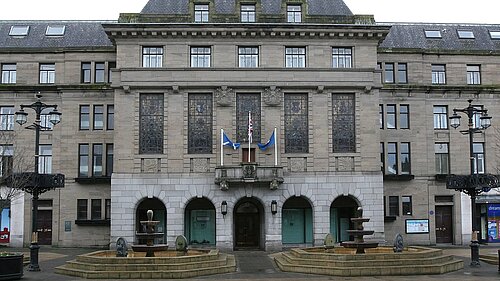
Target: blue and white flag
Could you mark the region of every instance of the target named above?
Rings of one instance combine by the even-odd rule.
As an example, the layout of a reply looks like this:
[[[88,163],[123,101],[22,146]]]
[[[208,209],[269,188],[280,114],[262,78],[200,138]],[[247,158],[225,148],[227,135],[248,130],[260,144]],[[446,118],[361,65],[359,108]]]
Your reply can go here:
[[[270,138],[266,144],[258,143],[257,142],[258,147],[262,150],[266,150],[269,147],[275,144],[275,135],[274,130]]]
[[[233,148],[235,150],[239,148],[240,147],[240,143],[233,143],[225,133],[223,133],[223,139],[222,143],[224,146],[228,146]]]

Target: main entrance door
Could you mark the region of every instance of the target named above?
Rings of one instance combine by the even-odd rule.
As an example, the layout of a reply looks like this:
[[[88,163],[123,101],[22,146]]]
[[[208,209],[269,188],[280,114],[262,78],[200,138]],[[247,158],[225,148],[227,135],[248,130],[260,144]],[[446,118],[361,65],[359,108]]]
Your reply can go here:
[[[436,242],[437,243],[453,243],[452,215],[452,206],[436,206],[435,215]]]
[[[235,214],[234,222],[235,226],[235,249],[246,249],[259,248],[260,242],[260,214],[259,209],[255,203],[247,201],[240,204],[236,207]]]
[[[52,243],[52,210],[38,210],[37,215],[37,225],[38,239],[38,243],[41,245],[51,245]]]

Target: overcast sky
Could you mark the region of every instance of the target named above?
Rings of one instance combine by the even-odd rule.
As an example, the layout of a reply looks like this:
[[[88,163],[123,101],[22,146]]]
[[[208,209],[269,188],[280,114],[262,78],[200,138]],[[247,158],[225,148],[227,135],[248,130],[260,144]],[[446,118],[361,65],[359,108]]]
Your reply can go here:
[[[373,14],[377,22],[420,22],[443,23],[481,23],[500,24],[500,0],[474,0],[470,1],[462,0],[344,0],[354,14]],[[17,0],[0,0],[5,2],[0,11],[0,20],[117,20],[119,13],[126,12],[139,12],[148,0]]]

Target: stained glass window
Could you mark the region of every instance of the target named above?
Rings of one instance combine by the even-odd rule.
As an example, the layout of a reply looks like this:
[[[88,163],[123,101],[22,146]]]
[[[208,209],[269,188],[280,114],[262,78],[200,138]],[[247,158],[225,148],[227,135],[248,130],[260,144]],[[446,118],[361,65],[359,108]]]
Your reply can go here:
[[[199,154],[208,153],[212,153],[212,141],[213,137],[212,124],[213,113],[212,106],[212,94],[189,94],[188,138],[188,153]]]
[[[237,96],[237,142],[248,142],[248,136],[249,112],[251,112],[251,116],[253,128],[253,133],[252,138],[254,143],[256,142],[260,142],[261,136],[261,99],[260,94],[256,94],[238,93]]]
[[[139,137],[139,150],[140,154],[163,154],[164,116],[164,99],[163,94],[140,94],[140,104],[139,113],[140,121],[139,128],[140,132]]]
[[[353,94],[336,94],[332,96],[332,117],[333,125],[332,123],[333,133],[333,152],[356,152],[355,127],[355,102]]]
[[[285,153],[308,153],[309,144],[308,141],[309,137],[308,130],[308,98],[307,94],[284,94],[284,116],[285,146]]]

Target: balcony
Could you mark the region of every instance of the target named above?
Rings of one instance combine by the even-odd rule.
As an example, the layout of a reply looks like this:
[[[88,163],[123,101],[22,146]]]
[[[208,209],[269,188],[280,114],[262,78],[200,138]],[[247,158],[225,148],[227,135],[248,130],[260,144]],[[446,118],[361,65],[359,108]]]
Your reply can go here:
[[[227,190],[231,187],[246,183],[253,183],[267,185],[272,190],[276,190],[283,181],[283,167],[279,166],[261,166],[255,163],[242,163],[241,165],[235,166],[222,166],[216,167],[215,183],[219,185],[221,190]]]

